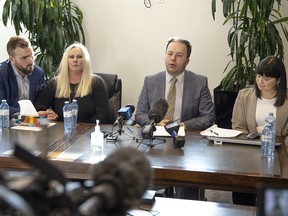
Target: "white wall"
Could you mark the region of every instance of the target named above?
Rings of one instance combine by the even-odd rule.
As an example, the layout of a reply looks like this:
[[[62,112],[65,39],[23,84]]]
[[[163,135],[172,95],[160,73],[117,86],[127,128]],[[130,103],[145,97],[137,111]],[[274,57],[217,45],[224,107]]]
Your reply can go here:
[[[87,38],[87,45],[90,51],[93,62],[93,66],[95,71],[113,72],[117,73],[123,80],[123,105],[130,103],[136,104],[142,87],[145,76],[165,69],[164,60],[164,55],[166,40],[172,36],[180,36],[189,39],[193,47],[190,64],[188,65],[188,69],[209,77],[209,85],[211,90],[218,85],[222,77],[222,72],[229,59],[227,56],[228,48],[226,41],[227,27],[222,25],[223,21],[222,15],[218,13],[216,21],[213,21],[210,7],[211,1],[183,0],[165,0],[165,4],[160,4],[155,0],[151,0],[152,7],[149,9],[145,7],[142,0],[84,0],[73,0],[82,10],[84,14],[84,26]]]
[[[223,70],[230,59],[228,55],[228,46],[226,41],[226,37],[229,26],[227,25],[223,26],[222,3],[218,1],[218,7],[215,22],[212,18],[211,11],[211,0],[202,1],[196,0],[165,0],[164,4],[157,3],[157,0],[151,0],[152,7],[149,9],[145,7],[142,0],[73,0],[81,9],[84,14],[84,28],[86,36],[86,45],[90,52],[94,71],[117,73],[122,80],[123,84],[123,96],[122,105],[131,104],[136,104],[142,87],[145,76],[165,69],[164,62],[164,58],[165,44],[167,39],[172,36],[179,36],[189,39],[193,47],[190,63],[187,68],[208,77],[210,90],[211,92],[217,86],[224,75]],[[15,33],[9,28],[4,27],[1,21],[0,28],[0,47],[6,47],[7,40]],[[0,49],[0,62],[7,57],[5,49]],[[5,0],[0,0],[0,12],[2,15],[2,6]],[[288,53],[287,47],[285,52]]]
[[[11,36],[15,35],[15,30],[14,32],[13,26],[12,28],[9,21],[7,27],[5,26],[4,25],[2,21],[2,13],[4,2],[4,0],[0,0],[0,48],[0,63],[8,58],[8,55],[6,49],[6,45],[8,41]]]

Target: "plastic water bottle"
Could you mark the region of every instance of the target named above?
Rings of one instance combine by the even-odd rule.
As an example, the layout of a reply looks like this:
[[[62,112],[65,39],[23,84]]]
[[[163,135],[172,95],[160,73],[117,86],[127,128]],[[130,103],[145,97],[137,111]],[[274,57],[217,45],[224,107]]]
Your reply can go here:
[[[274,154],[275,149],[276,135],[276,120],[273,114],[273,112],[270,112],[268,116],[265,119],[266,124],[269,123],[270,125],[270,130],[272,130],[273,134],[273,144],[271,146],[272,157]]]
[[[73,118],[72,109],[69,103],[69,101],[65,101],[63,108],[63,113],[64,129],[66,131],[71,131],[73,128]]]
[[[78,111],[79,107],[76,99],[73,99],[72,103],[71,104],[73,115],[73,127],[74,129],[77,125],[77,121]]]
[[[1,130],[5,128],[9,128],[9,105],[8,105],[6,100],[4,99],[3,99],[1,104],[0,107],[0,128]]]
[[[100,131],[99,120],[96,120],[96,122],[95,131],[91,133],[91,150],[93,155],[101,154],[103,153],[104,139],[104,134]]]
[[[272,155],[272,149],[274,134],[273,136],[273,131],[271,129],[271,125],[268,123],[266,123],[262,132],[261,139],[261,157],[271,157]]]

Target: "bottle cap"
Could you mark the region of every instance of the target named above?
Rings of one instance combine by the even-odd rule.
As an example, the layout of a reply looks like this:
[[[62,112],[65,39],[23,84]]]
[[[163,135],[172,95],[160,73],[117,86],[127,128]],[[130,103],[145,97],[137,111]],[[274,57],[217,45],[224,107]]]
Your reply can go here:
[[[95,132],[100,132],[99,120],[96,120]]]

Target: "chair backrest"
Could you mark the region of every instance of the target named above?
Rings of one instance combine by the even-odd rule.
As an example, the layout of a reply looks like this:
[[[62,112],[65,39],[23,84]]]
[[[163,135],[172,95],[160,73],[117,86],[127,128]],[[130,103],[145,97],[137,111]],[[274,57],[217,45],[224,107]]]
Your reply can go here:
[[[118,76],[117,74],[107,73],[94,73],[99,76],[104,80],[105,84],[108,94],[108,122],[109,124],[113,124],[117,118],[118,116],[118,111],[121,107],[122,99],[122,81]]]

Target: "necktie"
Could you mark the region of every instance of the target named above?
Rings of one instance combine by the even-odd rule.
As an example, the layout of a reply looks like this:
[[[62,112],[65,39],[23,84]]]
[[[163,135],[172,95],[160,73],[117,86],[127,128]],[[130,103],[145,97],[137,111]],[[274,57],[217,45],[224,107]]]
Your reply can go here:
[[[176,97],[176,88],[175,83],[177,82],[177,78],[173,77],[170,82],[171,82],[170,88],[169,90],[167,102],[168,102],[168,110],[165,116],[165,119],[172,120],[173,120],[174,110],[175,101]]]

